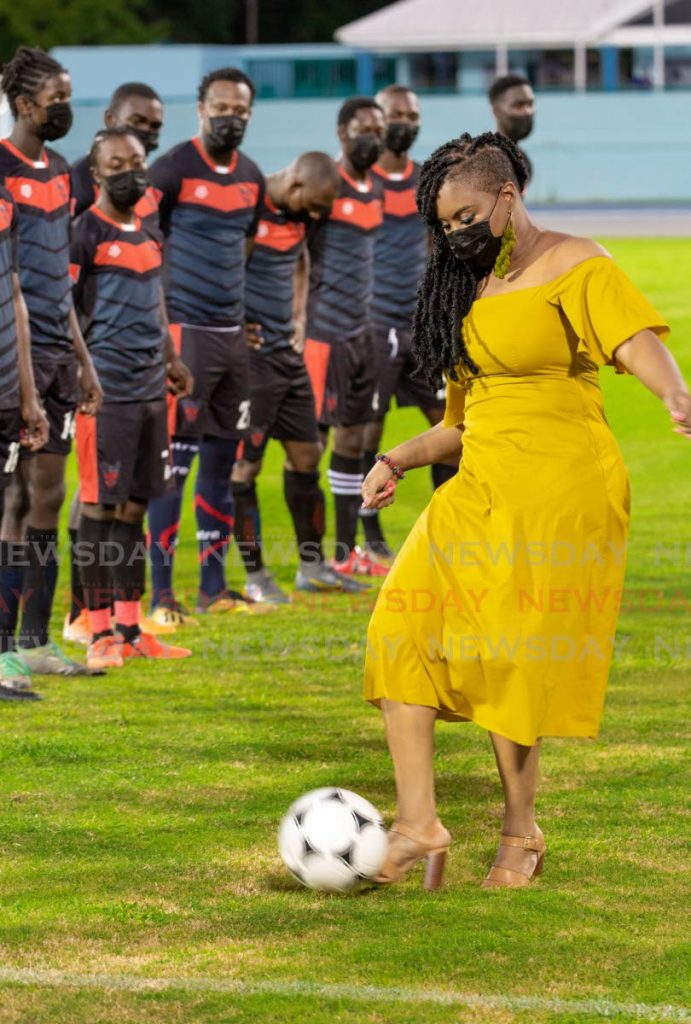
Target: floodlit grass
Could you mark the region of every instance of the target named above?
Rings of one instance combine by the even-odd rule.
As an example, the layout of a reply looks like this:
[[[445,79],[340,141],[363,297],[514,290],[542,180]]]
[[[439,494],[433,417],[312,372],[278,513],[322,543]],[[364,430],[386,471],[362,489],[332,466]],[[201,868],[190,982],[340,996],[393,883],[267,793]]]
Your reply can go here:
[[[337,783],[362,793],[390,817],[394,807],[393,783],[379,715],[360,699],[362,647],[370,600],[305,600],[273,617],[217,617],[177,636],[196,650],[185,663],[132,664],[99,680],[42,680],[43,704],[0,707],[2,795],[0,921],[1,967],[115,976],[366,985],[557,999],[684,1005],[684,844],[688,779],[684,771],[684,702],[691,645],[691,537],[688,524],[691,446],[671,432],[665,410],[633,380],[603,372],[608,412],[631,470],[634,502],[626,602],[601,737],[595,742],[555,739],[544,744],[539,813],[548,843],[545,877],[529,890],[484,892],[478,886],[493,858],[500,824],[501,795],[487,735],[473,724],[438,727],[438,789],[441,816],[455,835],[446,890],[432,896],[421,891],[419,875],[396,887],[349,898],[328,898],[306,891],[291,880],[276,857],[275,834],[282,812],[297,795],[313,787]],[[143,992],[4,983],[0,992],[0,1022],[102,1024],[251,1021],[364,1022],[560,1022],[599,1020],[595,1012],[429,1005],[283,992],[252,994],[175,990]],[[691,243],[647,240],[611,243],[615,257],[673,323],[672,348],[691,380]],[[261,482],[266,542],[290,547],[289,520],[281,498],[279,450],[273,449]],[[398,544],[430,494],[428,473],[411,472],[387,518],[391,538]],[[193,603],[196,578],[191,502],[188,495],[178,567],[179,588]],[[418,413],[406,410],[389,418],[388,443],[423,425]],[[63,570],[54,631],[60,626],[68,580]],[[295,566],[274,564],[281,583],[291,585]],[[242,579],[235,558],[230,575],[237,585]]]

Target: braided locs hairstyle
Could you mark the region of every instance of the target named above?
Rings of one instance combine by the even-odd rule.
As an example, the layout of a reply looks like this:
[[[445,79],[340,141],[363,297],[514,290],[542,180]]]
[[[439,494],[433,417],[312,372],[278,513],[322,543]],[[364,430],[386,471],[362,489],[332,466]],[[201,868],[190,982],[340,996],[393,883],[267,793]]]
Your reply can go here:
[[[32,97],[36,95],[45,79],[65,73],[65,68],[41,48],[35,47],[20,46],[10,61],[3,66],[0,87],[7,97],[13,117],[17,118],[17,98],[22,95]]]
[[[419,212],[431,230],[431,247],[425,274],[419,288],[413,326],[413,351],[418,367],[416,373],[426,377],[435,388],[441,386],[444,372],[452,380],[458,380],[456,368],[460,362],[475,375],[479,369],[468,353],[462,334],[461,325],[475,298],[478,280],[485,275],[475,272],[467,263],[456,258],[445,236],[437,215],[437,198],[442,185],[449,178],[470,176],[480,190],[497,191],[508,181],[513,181],[522,192],[528,177],[527,168],[519,150],[508,138],[498,133],[488,132],[474,137],[466,133],[436,149],[422,166],[416,198]]]

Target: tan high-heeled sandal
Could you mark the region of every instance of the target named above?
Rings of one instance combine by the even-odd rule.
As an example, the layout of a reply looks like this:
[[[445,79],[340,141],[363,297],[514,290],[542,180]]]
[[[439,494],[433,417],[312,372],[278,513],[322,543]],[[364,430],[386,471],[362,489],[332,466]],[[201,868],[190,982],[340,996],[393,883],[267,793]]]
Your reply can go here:
[[[380,872],[374,880],[380,884],[391,884],[398,881],[422,860],[426,860],[426,867],[423,884],[425,889],[431,891],[439,889],[442,885],[444,872],[451,836],[438,819],[426,833],[419,833],[402,823],[395,822],[389,832],[390,839],[388,855]]]
[[[542,874],[546,847],[543,835],[535,836],[519,837],[502,834],[500,846],[519,848],[528,851],[532,851],[538,854],[536,865],[530,874],[518,870],[496,865],[492,866],[482,884],[481,888],[504,887],[523,887],[527,885],[535,878]]]

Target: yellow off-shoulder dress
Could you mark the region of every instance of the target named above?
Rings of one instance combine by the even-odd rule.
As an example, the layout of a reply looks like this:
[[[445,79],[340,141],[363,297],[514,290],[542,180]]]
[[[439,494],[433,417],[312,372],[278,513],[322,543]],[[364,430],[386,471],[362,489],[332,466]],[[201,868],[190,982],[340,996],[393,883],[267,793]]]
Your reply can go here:
[[[445,426],[464,425],[463,452],[458,474],[437,490],[410,533],[381,589],[369,626],[365,673],[365,698],[377,705],[384,699],[437,708],[439,718],[470,721],[519,743],[532,746],[540,736],[596,736],[599,730],[624,576],[629,507],[629,477],[606,418],[598,378],[598,367],[615,364],[615,347],[646,327],[665,339],[667,324],[610,258],[591,257],[549,283],[476,300],[463,324],[466,347],[480,371],[474,377],[459,368],[460,382],[448,382]]]

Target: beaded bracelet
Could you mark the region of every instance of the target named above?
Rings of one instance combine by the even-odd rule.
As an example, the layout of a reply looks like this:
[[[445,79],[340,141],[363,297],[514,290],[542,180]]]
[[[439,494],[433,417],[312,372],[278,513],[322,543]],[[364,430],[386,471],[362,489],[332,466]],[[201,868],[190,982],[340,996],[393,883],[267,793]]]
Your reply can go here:
[[[391,471],[397,481],[404,480],[405,475],[401,467],[394,463],[390,457],[384,453],[378,453],[376,456],[376,460],[384,463]]]

